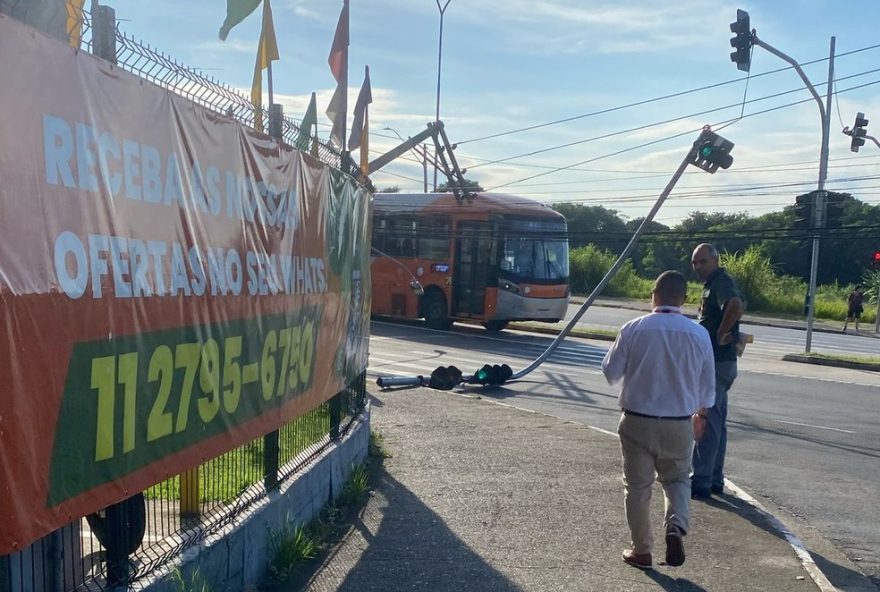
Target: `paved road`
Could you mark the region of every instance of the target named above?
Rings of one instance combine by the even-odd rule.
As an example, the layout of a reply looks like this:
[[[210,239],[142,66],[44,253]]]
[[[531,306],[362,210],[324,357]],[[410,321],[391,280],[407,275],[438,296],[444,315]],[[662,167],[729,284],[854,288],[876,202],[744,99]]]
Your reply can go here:
[[[874,373],[780,362],[771,350],[790,351],[787,344],[803,331],[775,330],[781,333],[777,345],[763,338],[744,356],[730,402],[730,428],[729,477],[775,511],[787,514],[793,523],[830,540],[880,586],[880,513],[872,509],[880,506],[880,378]],[[435,366],[453,364],[470,374],[484,363],[509,363],[517,370],[539,355],[551,341],[549,337],[507,332],[492,337],[480,329],[458,326],[454,332],[435,332],[416,325],[373,323],[370,375],[427,375]],[[614,430],[619,415],[615,396],[598,369],[608,343],[567,339],[543,366],[521,381],[485,391],[480,394],[559,417]],[[831,335],[838,347],[874,339]],[[817,543],[820,566],[829,552]]]
[[[862,335],[813,331],[811,351],[822,353],[880,355],[880,339],[871,337],[874,325],[863,325]],[[744,323],[741,330],[755,336],[756,342],[750,349],[760,349],[766,353],[780,354],[804,352],[806,331],[800,330]],[[597,306],[593,305],[578,322],[579,326],[593,327],[616,331],[623,323],[645,312],[622,308]],[[576,305],[570,305],[565,320],[571,319],[580,307]]]

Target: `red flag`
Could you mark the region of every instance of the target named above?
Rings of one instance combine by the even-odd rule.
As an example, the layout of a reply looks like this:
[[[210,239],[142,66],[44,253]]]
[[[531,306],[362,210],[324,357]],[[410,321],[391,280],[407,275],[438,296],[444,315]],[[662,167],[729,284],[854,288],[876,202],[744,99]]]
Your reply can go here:
[[[338,22],[328,61],[331,71],[337,83],[342,83],[347,76],[348,51],[349,41],[349,5],[348,0],[344,0],[343,7]]]
[[[353,150],[358,148],[362,148],[362,154],[364,151],[362,145],[362,136],[366,126],[366,121],[367,105],[372,102],[371,87],[369,73],[369,66],[365,66],[365,78],[355,105],[353,123],[348,145],[348,150]]]

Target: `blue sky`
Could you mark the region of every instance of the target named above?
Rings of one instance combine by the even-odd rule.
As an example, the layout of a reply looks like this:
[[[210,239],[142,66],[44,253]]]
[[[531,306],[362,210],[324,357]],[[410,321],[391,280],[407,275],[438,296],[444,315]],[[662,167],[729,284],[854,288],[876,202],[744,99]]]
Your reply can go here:
[[[849,138],[839,132],[861,110],[872,120],[880,117],[880,69],[880,48],[864,49],[879,44],[880,3],[875,0],[788,0],[736,3],[713,0],[632,0],[628,2],[572,0],[450,0],[444,19],[441,115],[460,162],[483,187],[542,200],[603,205],[631,218],[645,215],[678,164],[703,124],[726,121],[740,115],[746,79],[730,60],[729,27],[739,7],[748,11],[759,37],[802,63],[823,60],[803,67],[824,100],[830,37],[836,35],[836,96],[832,106],[828,189],[851,192],[864,201],[880,204],[880,150],[869,141],[857,156],[849,151]],[[793,69],[767,74],[788,65],[759,47],[755,49],[746,100],[755,100],[788,91],[792,93],[745,104],[745,115],[781,106],[778,110],[747,117],[725,128],[721,133],[735,143],[733,167],[712,176],[691,167],[656,219],[671,225],[694,210],[765,213],[793,203],[795,195],[816,188],[821,131],[818,105],[812,101],[785,107],[811,97]],[[374,102],[370,108],[372,157],[397,144],[390,126],[405,137],[416,134],[435,116],[439,15],[435,0],[351,0],[351,41],[349,63],[350,107],[362,82],[364,65],[370,66]],[[224,0],[114,0],[121,28],[184,62],[248,93],[260,27],[259,10],[234,29],[224,43],[216,35],[225,15]],[[342,0],[272,0],[281,60],[274,65],[274,93],[288,115],[300,120],[311,92],[317,91],[321,137],[329,136],[329,125],[323,112],[336,85],[326,63]],[[422,191],[421,165],[409,155],[371,176],[377,188],[399,185],[402,190]],[[645,101],[642,105],[485,140],[478,138]],[[712,85],[716,87],[655,102],[650,99]],[[492,162],[575,142],[572,146],[493,163]],[[879,118],[867,133],[880,135]],[[650,146],[627,150],[660,139]]]

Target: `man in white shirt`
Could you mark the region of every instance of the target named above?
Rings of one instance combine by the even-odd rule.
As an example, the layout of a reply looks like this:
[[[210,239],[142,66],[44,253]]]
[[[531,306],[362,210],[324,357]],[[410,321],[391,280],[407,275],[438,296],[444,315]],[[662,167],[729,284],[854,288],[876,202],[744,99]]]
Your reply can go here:
[[[618,428],[623,459],[626,515],[633,543],[621,557],[628,564],[645,569],[652,567],[653,536],[650,521],[650,501],[655,474],[663,486],[665,498],[666,564],[673,566],[683,565],[685,557],[682,539],[689,529],[690,472],[694,439],[702,436],[709,408],[715,403],[715,373],[712,345],[705,329],[683,316],[680,308],[686,299],[687,283],[683,274],[667,270],[656,279],[652,292],[653,312],[625,323],[603,361],[602,370],[610,384],[622,386],[618,401],[623,413]]]

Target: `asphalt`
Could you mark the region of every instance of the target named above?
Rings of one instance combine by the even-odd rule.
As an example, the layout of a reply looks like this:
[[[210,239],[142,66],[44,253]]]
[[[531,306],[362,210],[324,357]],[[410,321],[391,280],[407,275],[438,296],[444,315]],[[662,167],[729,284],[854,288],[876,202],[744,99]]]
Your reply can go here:
[[[775,592],[829,590],[809,558],[803,561],[773,518],[729,492],[707,502],[693,501],[691,531],[685,539],[687,559],[682,567],[663,566],[662,490],[655,485],[653,506],[655,536],[654,569],[643,571],[622,563],[620,553],[630,543],[624,515],[619,445],[615,434],[459,393],[416,388],[392,391],[375,391],[372,396],[372,430],[381,434],[390,455],[377,469],[375,489],[350,530],[304,587],[316,591],[434,591],[438,592],[489,591],[771,591]]]

